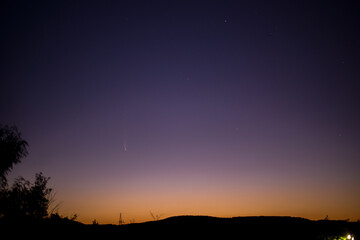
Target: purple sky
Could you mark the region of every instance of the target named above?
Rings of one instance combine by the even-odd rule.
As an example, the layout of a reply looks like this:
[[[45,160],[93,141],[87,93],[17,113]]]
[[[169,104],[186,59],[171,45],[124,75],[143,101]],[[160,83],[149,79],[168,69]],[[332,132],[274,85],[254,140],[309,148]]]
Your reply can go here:
[[[80,221],[90,222],[95,218],[102,223],[115,223],[121,211],[127,220],[151,220],[150,211],[167,216],[183,214],[206,214],[220,216],[259,215],[288,215],[312,218],[360,219],[360,174],[360,69],[360,40],[359,15],[354,1],[330,1],[315,3],[311,1],[162,1],[56,1],[32,2],[6,1],[1,3],[0,75],[0,123],[16,125],[29,143],[29,156],[14,168],[11,178],[21,175],[31,180],[39,170],[51,178],[51,185],[57,193],[56,198],[61,204],[60,213],[66,215],[77,213]]]

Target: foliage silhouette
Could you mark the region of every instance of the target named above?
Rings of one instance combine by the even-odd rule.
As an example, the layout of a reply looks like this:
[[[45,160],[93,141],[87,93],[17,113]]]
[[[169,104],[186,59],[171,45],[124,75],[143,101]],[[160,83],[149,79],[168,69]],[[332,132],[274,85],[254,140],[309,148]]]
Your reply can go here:
[[[163,214],[158,215],[160,214],[153,214],[150,210],[150,214],[154,221],[156,221],[160,220],[163,215]]]
[[[52,189],[47,187],[47,183],[50,178],[44,177],[41,172],[38,174],[36,174],[36,178],[34,183],[30,183],[30,182],[21,177],[17,178],[11,188],[7,189],[2,189],[0,197],[0,214],[5,217],[12,218],[23,218],[28,217],[38,219],[45,218],[48,214],[48,210],[50,202],[50,197]]]
[[[41,172],[35,175],[35,180],[33,184],[21,177],[16,179],[11,187],[8,187],[6,175],[12,170],[14,165],[20,163],[22,158],[27,156],[28,152],[27,149],[28,143],[22,139],[21,134],[15,126],[10,127],[6,125],[0,125],[0,196],[0,217],[13,218],[24,218],[41,219],[48,216],[48,209],[50,204],[53,200],[51,195],[52,189],[47,187],[47,184],[50,178],[44,176]]]
[[[0,125],[0,175],[1,187],[4,188],[7,183],[6,175],[13,169],[13,165],[17,164],[21,162],[21,158],[26,157],[28,153],[27,149],[28,143],[22,139],[21,134],[15,126],[10,127],[6,125]]]

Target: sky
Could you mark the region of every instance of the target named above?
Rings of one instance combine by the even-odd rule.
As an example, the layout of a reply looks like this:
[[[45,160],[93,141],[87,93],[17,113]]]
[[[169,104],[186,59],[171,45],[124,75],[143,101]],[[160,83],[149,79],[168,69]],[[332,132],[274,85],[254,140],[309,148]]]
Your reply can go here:
[[[303,217],[313,219],[360,219],[360,82],[360,41],[359,14],[354,1],[224,1],[2,1],[0,9],[0,123],[17,126],[29,144],[29,155],[14,168],[9,178],[20,176],[31,179],[40,171],[51,178],[49,185],[56,193],[55,200],[60,204],[59,213],[65,216],[77,214],[80,222],[118,223],[120,212],[125,222],[139,222],[152,220],[150,212],[163,218],[178,215],[207,215],[223,217],[269,215]]]

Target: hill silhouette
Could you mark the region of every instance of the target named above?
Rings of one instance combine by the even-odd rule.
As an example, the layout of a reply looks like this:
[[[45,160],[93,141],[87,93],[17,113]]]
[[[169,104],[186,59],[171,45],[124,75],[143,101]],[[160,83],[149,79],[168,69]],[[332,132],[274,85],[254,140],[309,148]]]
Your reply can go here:
[[[302,218],[288,217],[266,217],[262,216],[256,217],[244,217],[222,218],[206,216],[178,216],[166,218],[162,220],[122,225],[90,225],[81,223],[67,219],[47,219],[35,221],[5,222],[0,220],[0,228],[3,229],[3,234],[9,234],[15,238],[24,237],[35,237],[38,239],[46,239],[50,238],[54,239],[98,239],[148,238],[164,239],[181,238],[191,239],[200,238],[243,239],[312,239],[316,240],[327,239],[346,239],[349,233],[356,238],[360,235],[360,222],[355,222],[328,220],[323,220],[315,221]]]

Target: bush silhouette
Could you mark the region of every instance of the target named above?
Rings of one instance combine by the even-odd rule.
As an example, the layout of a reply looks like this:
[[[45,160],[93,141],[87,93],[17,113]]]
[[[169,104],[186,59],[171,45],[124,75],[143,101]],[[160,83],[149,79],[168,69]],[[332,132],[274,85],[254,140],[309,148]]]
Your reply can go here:
[[[27,156],[28,152],[27,149],[28,143],[21,138],[21,134],[16,127],[12,127],[0,125],[0,204],[0,217],[15,218],[31,217],[36,219],[43,218],[48,215],[48,210],[50,202],[52,189],[47,187],[47,183],[50,178],[44,177],[42,173],[36,174],[35,182],[31,183],[22,177],[17,178],[11,187],[8,187],[6,176],[12,169],[15,164],[20,163],[23,157]]]
[[[40,174],[36,174],[36,179],[33,184],[21,177],[17,178],[11,188],[7,189],[2,189],[0,197],[0,212],[3,216],[13,218],[20,218],[29,217],[39,219],[46,217],[49,213],[47,212],[50,202],[50,196],[52,189],[47,187],[47,183],[49,178],[44,177],[42,173],[38,173]]]
[[[26,157],[28,153],[27,150],[28,143],[21,138],[21,134],[14,125],[12,128],[6,125],[4,126],[0,124],[0,175],[1,187],[5,187],[7,182],[6,175],[10,172],[13,167],[13,165],[17,164],[21,162],[21,158]]]

